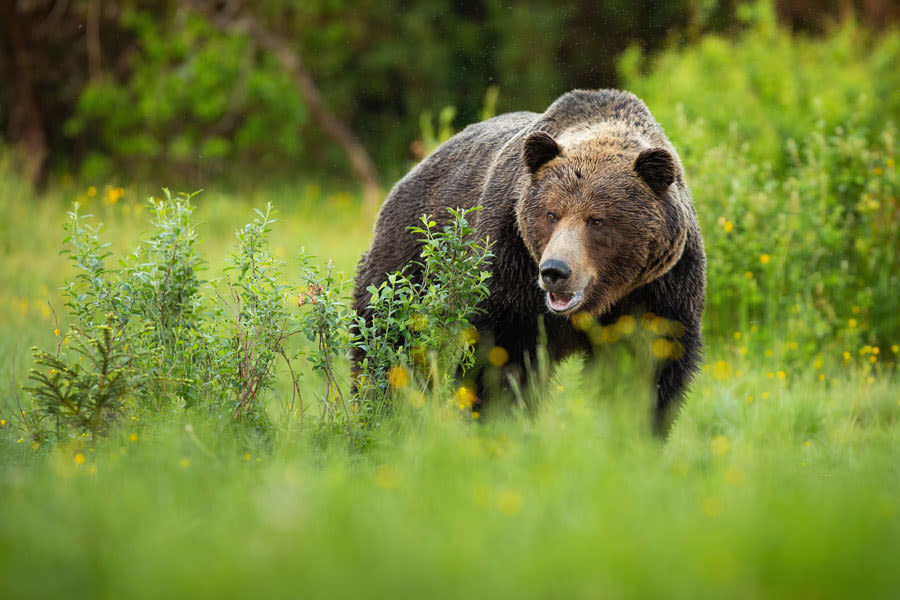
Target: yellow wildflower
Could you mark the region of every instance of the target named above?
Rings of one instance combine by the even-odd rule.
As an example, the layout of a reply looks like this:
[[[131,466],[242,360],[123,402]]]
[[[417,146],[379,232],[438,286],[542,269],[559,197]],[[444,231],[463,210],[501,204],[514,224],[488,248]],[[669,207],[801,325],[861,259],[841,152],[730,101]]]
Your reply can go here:
[[[189,459],[185,457],[180,460],[180,466],[183,468],[188,468],[191,464]]]
[[[721,435],[716,435],[710,442],[710,448],[714,455],[720,456],[727,452],[729,448],[729,441],[725,436]]]
[[[137,442],[139,438],[138,434],[134,433],[133,433],[129,435],[129,441],[133,442]]]
[[[505,515],[514,515],[520,512],[524,503],[521,494],[515,491],[502,491],[497,498],[497,507],[500,512]]]
[[[476,328],[471,326],[461,331],[460,336],[460,342],[466,345],[473,345],[478,342],[479,338],[479,334]]]
[[[383,489],[395,489],[400,483],[398,475],[390,465],[383,464],[376,467],[375,479],[378,486]]]
[[[763,254],[759,256],[760,264],[765,265],[769,264],[771,260],[771,256],[767,254]]]
[[[779,379],[783,379],[787,376],[786,375],[785,371],[782,370],[777,372],[777,376]]]
[[[75,464],[80,465],[84,463],[85,461],[85,457],[83,453],[79,453],[75,454],[74,459]]]
[[[388,380],[392,388],[399,389],[405,387],[409,381],[409,375],[406,369],[401,366],[393,366],[388,373]]]
[[[455,395],[455,399],[459,409],[464,410],[471,407],[477,400],[477,397],[473,391],[467,386],[459,386]]]
[[[722,226],[723,229],[725,233],[730,233],[733,229],[733,223],[730,221],[725,221],[725,222]]]
[[[509,356],[508,351],[504,348],[500,346],[495,346],[489,351],[488,360],[490,364],[496,367],[500,367],[504,365],[508,362]]]
[[[857,324],[857,320],[853,318],[849,318],[847,323],[849,328],[856,328]]]
[[[744,274],[745,279],[749,280],[752,279],[753,279],[754,274],[750,271],[746,271]]]
[[[723,381],[729,379],[731,376],[731,367],[727,362],[723,360],[719,360],[714,364],[713,369],[713,375],[716,380]]]

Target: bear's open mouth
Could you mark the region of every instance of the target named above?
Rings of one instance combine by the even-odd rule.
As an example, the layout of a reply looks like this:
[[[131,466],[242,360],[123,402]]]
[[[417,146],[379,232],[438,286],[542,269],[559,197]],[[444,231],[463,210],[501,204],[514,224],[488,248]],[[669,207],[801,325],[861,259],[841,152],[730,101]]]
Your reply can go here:
[[[570,311],[579,305],[583,297],[583,291],[573,293],[555,292],[549,291],[546,293],[547,303],[550,309],[557,313],[562,313]]]

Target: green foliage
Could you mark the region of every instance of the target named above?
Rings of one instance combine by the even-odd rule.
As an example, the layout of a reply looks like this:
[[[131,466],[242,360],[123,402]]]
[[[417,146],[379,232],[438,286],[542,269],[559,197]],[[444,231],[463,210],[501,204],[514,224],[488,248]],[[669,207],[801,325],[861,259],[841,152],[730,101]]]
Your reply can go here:
[[[387,409],[391,388],[405,387],[412,372],[420,377],[423,385],[439,395],[447,395],[459,368],[462,375],[474,362],[474,345],[478,338],[469,320],[478,313],[477,304],[489,294],[487,282],[490,276],[487,267],[493,255],[490,240],[476,238],[466,216],[480,208],[467,209],[447,209],[453,219],[441,229],[429,215],[421,217],[422,226],[409,229],[419,237],[423,245],[417,274],[413,275],[403,271],[391,273],[381,285],[368,287],[370,318],[357,317],[353,345],[365,354],[358,372],[358,393],[368,422],[376,423]]]
[[[708,292],[707,335],[731,339],[745,350],[776,352],[806,364],[867,346],[886,349],[900,343],[900,323],[893,317],[900,309],[896,288],[900,282],[900,241],[897,237],[900,179],[897,168],[900,71],[893,67],[900,58],[900,36],[895,32],[876,38],[850,23],[822,38],[794,37],[776,25],[767,4],[759,3],[748,14],[750,25],[734,42],[710,35],[687,47],[666,52],[649,60],[645,77],[635,52],[622,57],[621,69],[629,87],[645,100],[674,142],[684,162],[705,238],[708,258]]]
[[[29,374],[32,385],[25,388],[34,397],[33,413],[28,421],[33,425],[32,434],[36,440],[46,440],[50,432],[47,425],[51,426],[58,440],[69,432],[88,433],[94,438],[107,432],[119,417],[122,409],[129,397],[139,393],[141,386],[148,380],[148,374],[140,369],[137,363],[141,357],[127,329],[116,325],[111,312],[108,323],[88,330],[73,327],[66,338],[72,338],[71,349],[64,357],[33,348],[35,368]]]
[[[212,347],[219,346],[214,369],[219,371],[232,395],[232,409],[234,418],[265,422],[266,415],[262,401],[264,392],[272,387],[275,376],[275,364],[280,356],[289,364],[284,343],[294,332],[291,316],[286,307],[286,286],[280,283],[281,267],[269,250],[268,237],[275,214],[270,204],[264,212],[256,210],[257,218],[235,233],[238,241],[237,251],[232,255],[230,270],[237,271],[236,280],[226,279],[224,292],[217,293],[228,314],[227,320],[213,325],[226,328],[211,341]],[[296,393],[296,379],[293,383]]]
[[[298,296],[298,306],[310,305],[311,309],[300,318],[300,326],[307,339],[315,344],[315,350],[309,353],[307,358],[313,369],[325,378],[325,389],[322,400],[322,420],[332,428],[347,431],[354,425],[354,417],[351,413],[350,405],[337,374],[339,362],[345,360],[346,349],[350,347],[350,330],[353,319],[344,297],[343,280],[334,274],[333,263],[329,262],[325,275],[312,262],[312,258],[303,250],[300,257],[301,269],[308,290]]]

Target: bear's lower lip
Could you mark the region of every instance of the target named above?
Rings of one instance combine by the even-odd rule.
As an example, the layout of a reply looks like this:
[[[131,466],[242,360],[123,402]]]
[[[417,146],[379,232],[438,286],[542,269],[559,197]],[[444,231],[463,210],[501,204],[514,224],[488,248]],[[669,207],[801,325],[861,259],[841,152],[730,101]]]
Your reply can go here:
[[[555,312],[560,313],[566,312],[574,308],[579,305],[583,296],[583,292],[572,293],[552,292],[548,291],[546,296],[549,308]]]

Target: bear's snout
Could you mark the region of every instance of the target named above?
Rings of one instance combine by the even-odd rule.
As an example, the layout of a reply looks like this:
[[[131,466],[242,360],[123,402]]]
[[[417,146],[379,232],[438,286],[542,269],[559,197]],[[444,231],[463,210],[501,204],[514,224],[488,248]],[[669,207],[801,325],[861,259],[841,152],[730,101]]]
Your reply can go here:
[[[555,259],[549,259],[544,261],[540,266],[540,272],[542,280],[549,290],[565,283],[570,277],[572,272],[570,267],[563,261]]]

